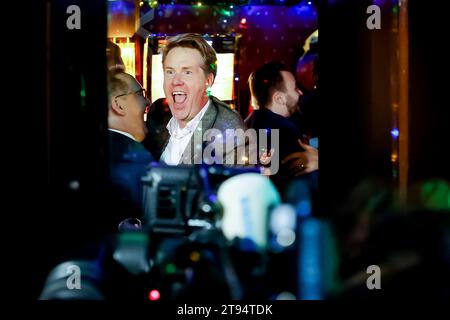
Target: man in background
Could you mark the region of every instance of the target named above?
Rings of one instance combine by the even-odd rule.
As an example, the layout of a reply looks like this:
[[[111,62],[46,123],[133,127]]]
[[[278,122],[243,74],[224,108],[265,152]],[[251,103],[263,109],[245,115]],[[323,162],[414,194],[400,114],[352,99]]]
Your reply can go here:
[[[274,182],[282,193],[287,184],[293,177],[305,175],[318,170],[318,150],[302,142],[303,135],[301,129],[293,122],[288,118],[299,110],[299,101],[302,94],[301,90],[297,88],[295,78],[292,72],[283,64],[279,62],[273,61],[265,64],[256,70],[249,82],[252,96],[259,108],[252,113],[245,121],[248,127],[254,129],[279,130],[279,149],[272,152],[277,152],[281,161],[280,171],[273,178]]]

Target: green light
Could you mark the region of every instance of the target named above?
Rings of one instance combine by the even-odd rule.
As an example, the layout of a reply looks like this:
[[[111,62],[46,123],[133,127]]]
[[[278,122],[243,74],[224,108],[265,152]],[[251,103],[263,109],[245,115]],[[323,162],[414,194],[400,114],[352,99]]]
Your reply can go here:
[[[392,10],[393,14],[398,14],[399,12],[399,8],[396,4],[395,6],[393,6]]]
[[[450,209],[450,185],[445,180],[441,179],[435,179],[424,183],[421,187],[420,193],[420,197],[423,204],[428,208],[437,210],[442,209],[446,210]]]
[[[221,8],[222,9],[218,9],[219,14],[222,14],[220,15],[230,17],[234,15],[234,12],[230,10],[228,10]]]
[[[81,106],[83,107],[85,106],[85,102],[86,98],[85,80],[83,75],[81,75],[81,86],[80,90]]]
[[[148,235],[146,234],[134,232],[132,233],[122,233],[117,235],[116,238],[117,242],[119,246],[139,246],[146,247],[148,244]]]
[[[176,272],[176,266],[172,263],[170,263],[166,265],[165,270],[167,274],[172,274]]]

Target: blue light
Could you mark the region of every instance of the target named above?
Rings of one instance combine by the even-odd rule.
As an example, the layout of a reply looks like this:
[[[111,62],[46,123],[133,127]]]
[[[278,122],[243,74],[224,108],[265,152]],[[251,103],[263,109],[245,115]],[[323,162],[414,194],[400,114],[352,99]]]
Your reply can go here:
[[[208,196],[208,200],[212,202],[212,203],[216,203],[217,201],[217,196],[213,194],[211,194]]]
[[[112,2],[108,1],[108,11],[109,15],[114,15],[118,14],[127,16],[133,13],[134,11],[134,7],[133,3],[131,3],[121,0],[123,1],[116,1]]]
[[[227,23],[227,20],[225,19],[222,21],[225,23]]]
[[[298,257],[299,261],[299,273],[297,286],[300,300],[320,300],[324,298],[323,267],[323,262],[322,258],[323,254],[321,244],[323,236],[322,235],[322,223],[318,220],[314,218],[308,218],[300,224],[299,235],[299,253]]]
[[[301,200],[296,206],[296,210],[298,215],[303,218],[308,216],[311,214],[312,208],[310,202],[307,200]]]
[[[391,135],[395,138],[398,138],[399,136],[399,130],[396,128],[391,131]]]
[[[310,1],[309,0],[308,5],[311,5],[313,3]]]
[[[234,79],[235,81],[239,81],[239,77],[235,77]]]

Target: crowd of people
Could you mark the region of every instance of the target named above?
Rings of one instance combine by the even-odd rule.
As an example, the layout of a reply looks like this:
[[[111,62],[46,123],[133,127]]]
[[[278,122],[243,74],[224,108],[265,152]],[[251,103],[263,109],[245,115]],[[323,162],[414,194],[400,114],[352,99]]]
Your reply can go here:
[[[143,188],[141,178],[147,171],[150,163],[155,162],[169,166],[203,164],[261,168],[261,173],[274,184],[282,202],[292,206],[302,230],[306,232],[306,218],[317,219],[319,157],[317,144],[310,145],[311,138],[317,138],[317,126],[314,117],[305,117],[302,100],[308,108],[317,107],[317,89],[305,93],[299,88],[295,73],[279,61],[267,62],[252,72],[249,79],[253,111],[244,121],[239,113],[209,93],[217,72],[217,58],[214,50],[199,34],[181,34],[168,39],[162,53],[165,98],[150,103],[146,91],[134,77],[127,73],[120,57],[120,48],[108,43],[108,115],[111,183],[111,233],[131,217],[138,221],[137,229],[143,219],[142,210]],[[449,263],[449,245],[450,226],[448,213],[450,194],[448,182],[439,180],[418,185],[406,203],[398,197],[398,191],[385,181],[369,179],[361,182],[340,209],[328,219],[314,220],[320,230],[327,230],[320,240],[323,269],[322,299],[351,299],[377,298],[384,299],[430,297],[444,300],[450,298]],[[241,282],[249,286],[250,297],[277,298],[265,296],[265,286],[297,292],[296,298],[306,297],[297,284],[304,270],[294,270],[302,266],[292,260],[292,249],[272,254],[273,262],[257,277],[241,277]],[[381,287],[385,290],[367,290],[368,266],[378,266],[383,272]],[[235,135],[236,131],[250,129],[266,132],[266,136],[256,135],[256,141],[248,135]],[[240,264],[235,266],[240,273],[247,275],[256,273],[247,266]],[[253,255],[240,252],[237,260],[253,259]],[[302,256],[301,241],[297,240],[297,255]],[[318,114],[318,110],[305,109],[308,115]],[[251,162],[252,152],[256,152],[256,162]],[[272,163],[279,163],[275,170]]]
[[[215,51],[200,34],[181,34],[169,38],[162,50],[162,60],[164,75],[164,91],[166,98],[150,104],[145,91],[133,77],[126,73],[120,58],[120,49],[113,48],[114,44],[110,44],[108,50],[109,79],[108,83],[109,103],[108,119],[112,156],[113,184],[122,196],[127,197],[134,208],[139,208],[142,188],[138,178],[150,161],[158,161],[167,165],[220,164],[231,166],[258,166],[269,169],[263,171],[273,182],[282,196],[287,185],[294,179],[307,179],[312,188],[317,192],[318,149],[311,146],[305,140],[306,135],[298,123],[289,117],[300,112],[300,101],[303,94],[298,87],[293,71],[281,63],[273,61],[263,65],[254,72],[250,84],[255,110],[244,120],[238,112],[208,93],[215,80],[217,69],[217,57]],[[246,135],[235,134],[251,129],[268,132],[265,137],[257,136],[256,142]],[[279,141],[269,141],[270,145],[261,141],[275,136]],[[148,110],[147,120],[144,124],[144,114]],[[269,163],[275,163],[279,163],[275,169]],[[270,134],[277,130],[276,136]],[[248,160],[257,158],[253,163]]]

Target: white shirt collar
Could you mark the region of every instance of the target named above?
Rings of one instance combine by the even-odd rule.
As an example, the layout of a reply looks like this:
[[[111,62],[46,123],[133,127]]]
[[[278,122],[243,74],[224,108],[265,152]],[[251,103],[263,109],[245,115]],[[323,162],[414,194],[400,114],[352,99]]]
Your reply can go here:
[[[177,120],[173,117],[171,118],[166,127],[168,130],[170,134],[171,137],[172,135],[179,136],[183,136],[192,133],[198,125],[201,120],[206,112],[210,105],[210,100],[209,98],[205,105],[195,117],[188,122],[184,128],[180,128],[180,127]]]
[[[137,141],[132,135],[126,132],[110,128],[108,128],[108,130],[124,135],[134,140],[135,141]]]
[[[176,165],[180,163],[183,153],[185,150],[196,129],[199,125],[204,115],[207,111],[210,104],[209,98],[205,105],[200,111],[193,119],[189,121],[183,129],[180,128],[177,120],[172,117],[167,126],[167,128],[170,134],[170,138],[168,143],[161,156],[160,160],[170,165]]]

